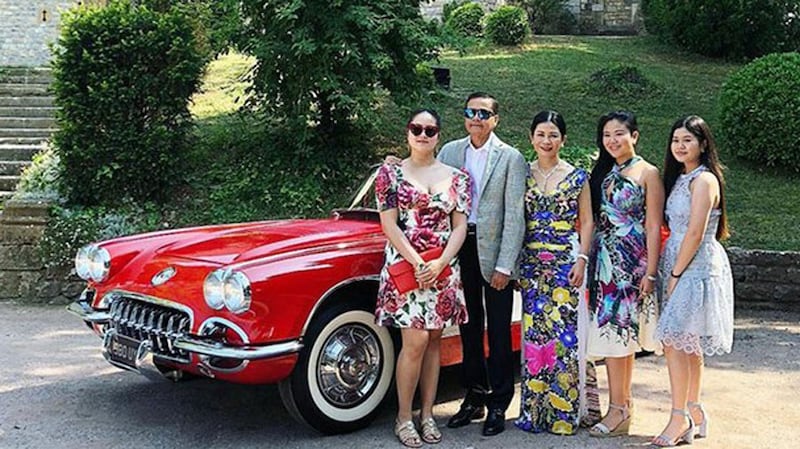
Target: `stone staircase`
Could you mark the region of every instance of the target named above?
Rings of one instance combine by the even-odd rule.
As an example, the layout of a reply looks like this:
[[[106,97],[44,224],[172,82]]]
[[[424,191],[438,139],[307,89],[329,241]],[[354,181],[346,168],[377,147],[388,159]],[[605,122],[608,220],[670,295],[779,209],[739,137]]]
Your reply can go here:
[[[56,129],[55,118],[56,109],[53,105],[53,97],[49,89],[52,78],[50,68],[18,68],[0,67],[0,205],[13,194],[23,169],[29,165],[34,154],[40,150],[45,142]]]

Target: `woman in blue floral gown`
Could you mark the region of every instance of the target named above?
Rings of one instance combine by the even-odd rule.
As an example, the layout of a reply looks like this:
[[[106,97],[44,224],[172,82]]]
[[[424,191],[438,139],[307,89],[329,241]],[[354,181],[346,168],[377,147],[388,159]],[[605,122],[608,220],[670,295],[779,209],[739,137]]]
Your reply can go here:
[[[593,227],[587,172],[560,159],[558,154],[566,139],[566,125],[561,115],[553,111],[543,111],[535,116],[531,125],[531,141],[538,158],[531,164],[525,201],[527,227],[520,262],[520,283],[523,300],[521,398],[520,416],[515,424],[523,431],[573,435],[587,409],[585,382],[586,377],[583,334],[588,313],[583,283]]]
[[[603,116],[598,123],[597,142],[600,152],[591,176],[592,205],[596,226],[590,273],[590,319],[588,329],[588,356],[593,359],[605,359],[609,388],[609,409],[602,421],[591,428],[590,435],[597,437],[608,437],[628,434],[632,416],[631,393],[634,354],[642,349],[653,350],[657,348],[653,339],[657,310],[654,293],[661,243],[660,229],[663,219],[663,185],[657,168],[636,155],[635,148],[639,135],[635,117],[631,112],[617,111]]]

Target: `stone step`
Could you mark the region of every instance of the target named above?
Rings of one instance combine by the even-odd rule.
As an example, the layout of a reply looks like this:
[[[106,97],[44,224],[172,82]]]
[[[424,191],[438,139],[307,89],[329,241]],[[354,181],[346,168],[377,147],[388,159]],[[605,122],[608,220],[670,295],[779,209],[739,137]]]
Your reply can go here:
[[[22,146],[33,146],[40,147],[46,139],[38,137],[0,137],[0,147],[11,145]]]
[[[14,160],[12,161],[0,160],[0,176],[17,176],[21,175],[23,169],[31,165],[31,161],[24,161]]]
[[[7,66],[2,68],[2,73],[5,75],[18,76],[31,75],[37,75],[52,76],[52,69],[49,67],[11,67]]]
[[[48,74],[22,74],[16,75],[0,72],[0,83],[19,84],[50,84],[52,81],[52,76]]]
[[[25,84],[25,85],[5,83],[0,83],[0,95],[15,96],[46,96],[51,95],[48,84]]]
[[[52,107],[54,103],[54,96],[0,96],[0,107]]]
[[[0,117],[0,128],[8,128],[41,129],[49,129],[57,127],[55,117]]]
[[[56,129],[48,128],[0,128],[0,137],[39,137],[44,139],[49,138]]]
[[[13,196],[14,192],[15,191],[0,191],[0,206]]]
[[[33,156],[45,147],[42,145],[38,145],[6,144],[0,143],[0,160],[11,161],[28,161],[32,160]]]
[[[0,106],[0,118],[7,117],[55,117],[58,108],[54,107],[24,107],[4,106]]]
[[[34,129],[52,129],[57,128],[56,120],[55,117],[26,117],[22,116],[12,117],[4,117],[0,116],[0,128]]]
[[[12,175],[0,175],[0,191],[12,191],[15,189],[20,177]]]

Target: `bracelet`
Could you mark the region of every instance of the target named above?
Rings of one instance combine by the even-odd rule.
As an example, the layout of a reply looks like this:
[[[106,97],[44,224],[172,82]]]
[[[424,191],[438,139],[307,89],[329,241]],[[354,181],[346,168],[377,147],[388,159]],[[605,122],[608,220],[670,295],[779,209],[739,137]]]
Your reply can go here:
[[[680,275],[677,275],[673,272],[671,272],[670,275],[672,278],[676,278],[677,279],[681,277],[682,276],[682,272]]]
[[[583,259],[587,264],[589,261],[589,257],[585,254],[581,253],[577,255],[577,259]]]
[[[653,275],[646,275],[646,279],[647,279],[652,282],[656,282],[657,281],[657,277]]]

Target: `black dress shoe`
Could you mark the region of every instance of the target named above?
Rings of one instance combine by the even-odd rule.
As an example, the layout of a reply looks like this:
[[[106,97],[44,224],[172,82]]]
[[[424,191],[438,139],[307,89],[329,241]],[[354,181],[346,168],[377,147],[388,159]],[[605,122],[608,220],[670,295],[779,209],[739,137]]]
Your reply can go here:
[[[505,430],[505,415],[503,409],[490,409],[487,417],[483,427],[482,434],[485,436],[491,436],[499,434]]]
[[[447,423],[447,427],[452,428],[459,428],[468,425],[472,420],[484,418],[485,408],[483,405],[476,405],[464,402],[461,406],[458,412],[449,419]]]

